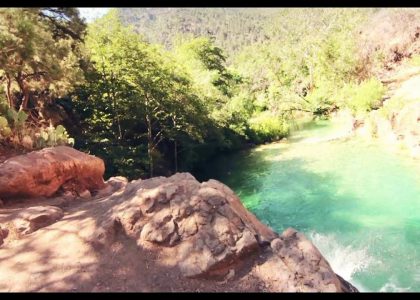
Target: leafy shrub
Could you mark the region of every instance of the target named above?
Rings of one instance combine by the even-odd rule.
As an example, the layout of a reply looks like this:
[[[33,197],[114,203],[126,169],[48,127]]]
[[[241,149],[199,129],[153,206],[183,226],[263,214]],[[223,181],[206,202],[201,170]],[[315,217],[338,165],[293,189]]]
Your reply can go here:
[[[257,143],[268,142],[281,139],[283,137],[287,136],[289,132],[289,126],[285,120],[267,111],[265,111],[254,117],[249,120],[250,129],[251,131],[249,135],[253,141],[256,141]]]
[[[359,84],[351,83],[344,86],[341,90],[339,94],[340,99],[339,101],[340,105],[349,108],[355,114],[364,114],[367,112],[379,107],[381,104],[381,100],[386,90],[382,83],[376,78],[372,78]]]
[[[56,127],[51,125],[49,126],[32,125],[27,122],[28,114],[23,111],[16,111],[10,108],[3,102],[0,101],[0,140],[15,147],[22,147],[28,149],[38,149],[60,145],[74,145],[74,139],[69,136],[65,128],[61,124]]]
[[[319,87],[315,88],[311,93],[307,95],[306,99],[309,105],[309,109],[317,116],[321,116],[327,114],[330,109],[334,106],[334,100],[336,92],[336,88],[333,82],[328,81],[324,81],[320,83]]]
[[[48,127],[41,127],[39,131],[34,134],[35,138],[35,148],[41,148],[48,147],[60,145],[69,145],[74,146],[74,139],[70,138],[66,130],[61,124],[56,127],[51,125]]]

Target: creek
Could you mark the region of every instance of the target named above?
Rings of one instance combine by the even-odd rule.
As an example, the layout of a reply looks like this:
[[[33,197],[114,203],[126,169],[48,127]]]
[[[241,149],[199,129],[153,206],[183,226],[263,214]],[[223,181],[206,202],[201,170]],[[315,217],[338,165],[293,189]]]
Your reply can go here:
[[[411,291],[420,292],[420,163],[414,159],[390,152],[377,142],[354,137],[345,139],[334,139],[344,128],[327,121],[317,121],[294,133],[285,141],[260,146],[253,149],[219,157],[212,161],[199,177],[203,179],[214,178],[226,184],[234,190],[247,208],[251,211],[263,222],[280,233],[288,227],[292,227],[304,233],[317,247],[329,262],[334,271],[353,284],[361,291],[373,291],[388,292]]]

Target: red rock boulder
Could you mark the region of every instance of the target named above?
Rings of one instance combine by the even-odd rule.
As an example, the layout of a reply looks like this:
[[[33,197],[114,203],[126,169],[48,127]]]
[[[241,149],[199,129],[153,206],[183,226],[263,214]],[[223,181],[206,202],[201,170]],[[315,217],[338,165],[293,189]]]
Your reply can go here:
[[[71,184],[76,186],[82,190],[98,190],[104,187],[103,175],[105,170],[105,166],[103,160],[94,156],[81,152],[69,147],[63,146],[48,148],[26,154],[13,157],[1,163],[0,164],[0,194],[2,198],[51,196],[58,191],[60,187]]]

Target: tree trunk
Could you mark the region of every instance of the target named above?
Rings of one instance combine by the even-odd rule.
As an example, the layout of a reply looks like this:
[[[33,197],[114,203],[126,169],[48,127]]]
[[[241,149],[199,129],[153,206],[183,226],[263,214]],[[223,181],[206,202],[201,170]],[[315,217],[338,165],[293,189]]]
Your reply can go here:
[[[179,172],[178,171],[178,159],[177,142],[176,137],[175,135],[174,142],[174,161],[175,173]],[[172,118],[174,129],[176,129],[176,116],[173,116]]]
[[[15,109],[15,102],[13,97],[11,93],[11,79],[9,75],[6,75],[6,94],[9,106],[9,108],[11,108]]]
[[[150,177],[153,177],[153,167],[154,169],[153,160],[153,144],[152,127],[151,120],[149,115],[146,115],[147,126],[148,134],[147,132],[148,144],[148,149],[149,167],[149,171]]]
[[[20,110],[27,110],[29,101],[29,91],[26,86],[24,86],[23,95],[23,99],[22,104],[20,108]]]
[[[115,88],[114,84],[115,84],[114,76],[113,73],[111,78],[112,82],[112,89],[109,94],[111,96],[112,93],[112,98],[114,109],[114,111],[116,115],[114,115],[114,123],[116,118],[116,120],[118,129],[118,140],[122,141],[122,131],[120,121],[120,117],[119,112],[117,108],[116,97],[115,92]]]
[[[115,121],[115,116],[116,118],[116,119],[118,130],[118,140],[122,141],[122,131],[120,122],[120,118],[117,108],[117,106],[114,92],[113,95],[113,99],[114,111],[116,115],[116,116],[114,114],[114,123]]]
[[[178,171],[178,159],[177,144],[177,140],[174,140],[174,159],[175,173],[179,172]]]
[[[23,94],[23,97],[21,105],[19,110],[26,110],[28,106],[29,100],[29,90],[26,84],[22,78],[20,73],[16,78],[16,80]]]

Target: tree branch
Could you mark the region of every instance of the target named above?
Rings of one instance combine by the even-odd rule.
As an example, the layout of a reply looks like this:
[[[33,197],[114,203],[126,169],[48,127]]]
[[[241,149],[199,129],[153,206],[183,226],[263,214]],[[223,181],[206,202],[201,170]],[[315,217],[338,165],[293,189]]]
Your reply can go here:
[[[47,18],[54,26],[65,34],[68,35],[74,39],[80,41],[82,41],[82,38],[77,34],[66,27],[57,22],[56,18],[49,16],[43,12],[41,11],[40,10],[39,15],[40,17]],[[55,10],[51,9],[50,10],[55,12],[58,13],[60,13]]]

